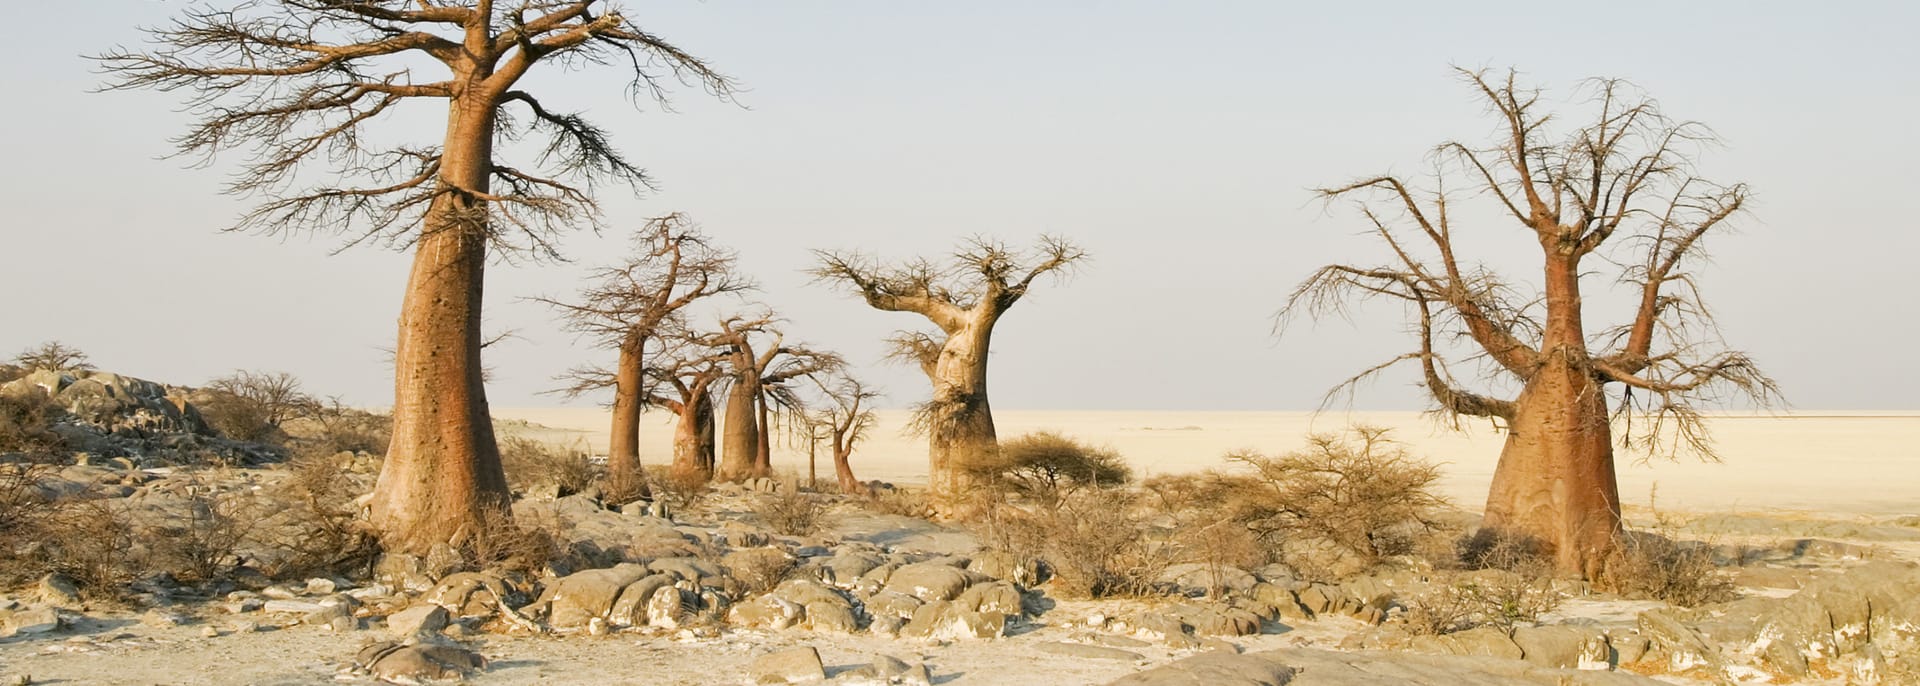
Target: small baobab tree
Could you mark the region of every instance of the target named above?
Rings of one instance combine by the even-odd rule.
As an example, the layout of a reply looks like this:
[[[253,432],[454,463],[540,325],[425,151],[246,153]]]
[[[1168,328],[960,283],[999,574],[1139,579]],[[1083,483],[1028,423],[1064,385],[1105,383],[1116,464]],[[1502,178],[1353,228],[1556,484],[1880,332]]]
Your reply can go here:
[[[866,386],[864,382],[841,370],[829,376],[831,381],[818,376],[812,377],[824,399],[810,414],[811,435],[827,441],[832,455],[837,485],[842,492],[852,494],[864,492],[851,467],[850,458],[855,448],[878,420],[868,404],[880,396],[879,392]]]
[[[771,456],[775,424],[783,424],[789,428],[789,438],[805,437],[809,433],[807,395],[801,382],[845,369],[846,363],[839,355],[807,346],[778,344],[760,356],[758,372],[760,392],[757,411],[759,437],[755,459],[755,472],[763,475],[772,473]]]
[[[685,216],[677,213],[651,219],[634,235],[635,253],[619,265],[596,270],[575,301],[537,298],[560,311],[569,329],[617,352],[613,370],[592,367],[571,369],[564,378],[574,382],[562,391],[571,397],[609,387],[613,389],[608,460],[609,495],[618,499],[643,494],[645,482],[639,459],[639,426],[646,403],[645,354],[669,319],[694,302],[713,295],[751,290],[752,283],[735,272],[735,254],[715,247]]]
[[[677,327],[661,334],[664,349],[651,357],[645,369],[648,392],[647,401],[651,406],[663,407],[676,414],[671,470],[685,478],[709,479],[715,470],[715,410],[713,396],[717,383],[729,375],[726,351],[715,347],[713,336]]]
[[[1508,433],[1486,505],[1485,525],[1490,531],[1530,538],[1551,550],[1562,574],[1593,575],[1614,547],[1621,525],[1614,456],[1614,424],[1621,425],[1620,444],[1654,453],[1711,455],[1697,406],[1737,396],[1768,403],[1777,389],[1744,353],[1722,349],[1690,265],[1699,261],[1704,237],[1727,228],[1748,202],[1748,187],[1713,183],[1696,175],[1694,160],[1713,135],[1701,124],[1670,119],[1649,99],[1621,80],[1591,80],[1583,120],[1550,115],[1539,91],[1517,85],[1515,76],[1462,70],[1462,75],[1499,123],[1499,134],[1489,146],[1447,142],[1434,150],[1431,187],[1418,187],[1395,175],[1370,177],[1319,192],[1328,201],[1352,199],[1389,257],[1379,266],[1336,264],[1322,267],[1293,291],[1283,314],[1329,315],[1357,300],[1381,298],[1404,303],[1418,333],[1416,349],[1363,372],[1335,392],[1400,361],[1417,363],[1426,389],[1444,415],[1494,418]],[[1539,248],[1537,282],[1511,278],[1459,253],[1458,235],[1481,219],[1464,220],[1454,200],[1483,200],[1493,221],[1510,223]],[[1590,333],[1585,328],[1583,288],[1609,268],[1628,294],[1631,308],[1622,325]],[[1513,400],[1467,390],[1449,368],[1447,343],[1457,339],[1479,353],[1473,360],[1520,387]],[[1554,125],[1566,121],[1581,123],[1562,135]],[[1606,388],[1621,388],[1611,412]]]
[[[853,292],[877,310],[917,313],[930,321],[938,332],[902,332],[891,339],[896,357],[917,364],[931,382],[932,394],[915,419],[929,437],[930,489],[937,498],[960,495],[971,464],[996,451],[997,441],[987,393],[987,363],[992,331],[1003,315],[1027,293],[1035,279],[1046,274],[1062,274],[1087,258],[1083,250],[1061,237],[1042,236],[1036,249],[1024,253],[1002,243],[979,238],[970,239],[944,266],[923,258],[898,267],[883,267],[871,258],[855,253],[816,251],[819,264],[811,271],[816,278]]]
[[[282,235],[313,231],[342,232],[354,243],[378,241],[414,252],[398,323],[393,438],[370,504],[370,523],[386,550],[424,555],[433,545],[479,534],[485,518],[504,511],[508,494],[483,388],[480,332],[484,269],[490,255],[554,256],[561,231],[599,218],[590,190],[596,181],[613,180],[638,191],[650,183],[642,169],[614,146],[605,131],[580,114],[556,109],[529,88],[536,66],[612,65],[629,76],[631,93],[663,101],[671,81],[694,84],[725,98],[733,84],[701,60],[636,25],[612,0],[259,0],[216,6],[193,3],[171,24],[146,31],[153,47],[141,51],[117,49],[97,57],[111,80],[107,88],[183,91],[198,122],[177,141],[181,153],[208,156],[237,148],[249,150],[228,191],[264,199],[233,228]],[[445,125],[434,141],[370,135],[370,125],[414,104],[444,108]],[[526,164],[509,164],[503,153],[532,143]]]

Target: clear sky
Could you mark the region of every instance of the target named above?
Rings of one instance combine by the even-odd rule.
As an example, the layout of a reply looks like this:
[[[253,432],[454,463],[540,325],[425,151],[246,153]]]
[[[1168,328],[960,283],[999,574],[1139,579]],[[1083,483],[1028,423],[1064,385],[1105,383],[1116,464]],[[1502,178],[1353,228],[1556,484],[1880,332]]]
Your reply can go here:
[[[1074,238],[1096,256],[1070,283],[1037,289],[999,325],[990,381],[998,408],[1310,410],[1333,382],[1410,347],[1397,309],[1383,307],[1273,337],[1271,318],[1290,287],[1322,262],[1380,260],[1350,213],[1323,209],[1307,189],[1379,171],[1419,172],[1426,149],[1446,139],[1483,140],[1493,127],[1449,65],[1515,67],[1560,98],[1583,76],[1626,76],[1659,98],[1671,116],[1708,122],[1727,142],[1703,160],[1704,176],[1753,184],[1754,212],[1716,242],[1702,282],[1732,345],[1752,352],[1800,409],[1918,409],[1920,311],[1911,266],[1920,249],[1911,188],[1920,148],[1919,4],[1902,2],[1317,3],[1241,2],[974,2],[669,0],[625,3],[635,21],[713,63],[747,87],[736,107],[684,90],[671,113],[627,103],[616,72],[535,73],[530,84],[552,108],[588,110],[661,182],[657,194],[604,197],[610,230],[567,237],[569,263],[494,267],[487,282],[488,329],[519,328],[522,337],[489,351],[494,405],[553,405],[551,375],[602,356],[557,330],[551,313],[523,297],[570,294],[588,268],[613,259],[642,217],[682,210],[735,249],[797,338],[844,352],[901,407],[925,396],[917,370],[882,365],[879,338],[916,323],[807,282],[810,248],[863,248],[890,258],[942,253],[971,233],[1020,242],[1045,231]],[[219,193],[227,167],[195,168],[163,156],[188,122],[173,94],[88,92],[101,81],[84,55],[142,40],[135,26],[160,23],[186,3],[154,0],[14,2],[0,126],[0,353],[56,338],[87,350],[102,367],[163,381],[194,384],[237,368],[292,371],[315,391],[369,406],[391,402],[384,351],[393,339],[407,257],[370,247],[330,257],[336,238],[280,240],[220,232],[247,204]],[[1363,389],[1356,406],[1383,410],[1423,407],[1410,370]],[[1494,241],[1479,259],[1524,270],[1532,244]],[[1589,328],[1617,321],[1616,311],[1592,307]],[[1516,229],[1492,222],[1473,231],[1498,236]]]

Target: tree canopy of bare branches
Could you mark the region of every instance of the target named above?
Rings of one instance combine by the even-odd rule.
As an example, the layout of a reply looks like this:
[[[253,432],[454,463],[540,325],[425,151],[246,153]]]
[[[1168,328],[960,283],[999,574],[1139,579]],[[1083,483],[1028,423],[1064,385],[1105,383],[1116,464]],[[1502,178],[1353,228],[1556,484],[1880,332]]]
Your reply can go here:
[[[150,48],[115,49],[97,57],[113,89],[151,89],[182,93],[196,121],[176,142],[181,153],[209,159],[221,152],[245,151],[228,191],[260,200],[233,228],[282,235],[308,231],[342,232],[351,244],[372,240],[413,250],[414,262],[399,320],[393,441],[370,507],[373,526],[387,550],[424,554],[436,543],[467,541],[478,533],[485,517],[503,512],[508,494],[482,386],[479,330],[484,267],[490,255],[557,256],[557,236],[568,227],[598,222],[594,184],[610,180],[638,191],[649,184],[644,169],[616,147],[599,124],[542,99],[530,87],[534,67],[567,68],[606,65],[625,73],[635,100],[665,101],[668,87],[677,81],[728,98],[733,82],[693,55],[640,27],[611,0],[257,0],[189,6],[169,24],[147,30]],[[376,143],[375,124],[415,103],[444,110],[446,126],[437,140]],[[533,149],[520,164],[503,159],[502,143]]]
[[[958,495],[964,487],[968,462],[979,460],[998,449],[986,388],[987,358],[993,326],[1045,274],[1065,274],[1088,257],[1085,251],[1063,238],[1043,235],[1035,248],[1024,252],[1000,242],[977,237],[969,240],[947,260],[937,263],[924,257],[898,266],[884,266],[870,256],[848,252],[816,251],[818,265],[811,270],[816,279],[850,291],[878,310],[919,314],[933,324],[938,332],[904,331],[892,338],[896,358],[917,364],[930,379],[933,394],[916,419],[929,435],[931,488],[937,496]]]
[[[1329,201],[1350,201],[1387,256],[1380,264],[1333,264],[1320,268],[1293,291],[1280,317],[1337,315],[1352,303],[1380,299],[1403,304],[1415,324],[1416,348],[1360,373],[1335,392],[1403,361],[1415,364],[1439,411],[1447,416],[1492,417],[1509,432],[1486,508],[1486,525],[1537,539],[1555,549],[1562,572],[1592,575],[1613,545],[1621,523],[1612,449],[1616,422],[1621,445],[1667,454],[1690,451],[1711,455],[1698,408],[1733,397],[1770,402],[1778,390],[1746,354],[1724,348],[1691,269],[1701,262],[1703,239],[1728,228],[1749,203],[1748,187],[1709,181],[1696,174],[1696,158],[1716,140],[1702,123],[1670,119],[1654,101],[1623,80],[1595,79],[1584,84],[1580,120],[1551,113],[1540,90],[1519,85],[1515,72],[1459,71],[1499,125],[1499,134],[1485,146],[1450,141],[1434,149],[1426,185],[1394,175],[1373,176],[1318,191]],[[1460,202],[1482,202],[1541,248],[1538,287],[1459,254],[1457,236],[1480,227],[1458,220]],[[1584,328],[1582,288],[1596,278],[1595,263],[1604,264],[1635,303],[1618,326],[1590,333]],[[1514,380],[1523,390],[1511,400],[1468,388],[1453,370],[1463,364]],[[1467,359],[1448,359],[1448,342],[1465,341],[1477,354]],[[1610,416],[1606,387],[1621,388]]]

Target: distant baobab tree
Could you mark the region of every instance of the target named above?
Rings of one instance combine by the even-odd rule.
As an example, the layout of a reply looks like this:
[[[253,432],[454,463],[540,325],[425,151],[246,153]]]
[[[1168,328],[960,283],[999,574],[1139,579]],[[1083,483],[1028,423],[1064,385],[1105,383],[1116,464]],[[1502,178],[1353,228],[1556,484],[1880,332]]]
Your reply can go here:
[[[878,420],[868,402],[881,396],[879,392],[869,387],[862,381],[841,370],[831,376],[831,381],[815,376],[814,381],[826,399],[810,416],[810,436],[828,441],[832,456],[838,488],[844,493],[856,494],[864,491],[851,466],[851,455],[857,445]]]
[[[1699,261],[1704,237],[1726,228],[1749,201],[1745,184],[1716,184],[1695,175],[1695,158],[1716,139],[1704,125],[1667,118],[1655,102],[1621,80],[1590,80],[1582,120],[1548,113],[1539,90],[1516,85],[1516,76],[1460,71],[1499,123],[1499,135],[1485,148],[1450,141],[1434,149],[1431,186],[1421,187],[1389,174],[1319,191],[1328,201],[1353,199],[1387,256],[1384,264],[1323,266],[1294,290],[1282,315],[1327,316],[1355,301],[1380,298],[1403,302],[1416,325],[1418,348],[1363,372],[1335,392],[1403,360],[1417,363],[1438,410],[1452,416],[1491,417],[1504,424],[1507,436],[1487,502],[1484,522],[1489,531],[1529,538],[1551,549],[1560,572],[1591,576],[1599,571],[1622,529],[1607,385],[1622,388],[1611,416],[1622,426],[1621,445],[1655,452],[1711,454],[1697,405],[1739,396],[1765,403],[1778,395],[1776,387],[1743,352],[1723,350],[1689,265]],[[1482,220],[1463,221],[1456,201],[1481,201],[1510,224],[1501,229],[1540,247],[1538,291],[1525,279],[1497,273],[1459,253],[1456,230],[1475,228]],[[1522,387],[1512,400],[1468,391],[1451,372],[1442,342],[1469,341],[1478,361]],[[1589,334],[1584,326],[1582,287],[1606,277],[1632,290],[1632,308],[1624,324]],[[1552,125],[1569,121],[1584,122],[1565,134]]]
[[[639,425],[647,400],[644,359],[648,346],[656,344],[662,326],[695,301],[714,295],[740,292],[753,288],[751,281],[735,273],[735,253],[715,247],[685,216],[677,213],[651,219],[634,236],[635,252],[621,264],[596,270],[590,278],[591,284],[574,300],[536,299],[561,311],[568,328],[618,352],[615,366],[610,370],[594,367],[572,369],[565,377],[574,383],[562,391],[572,396],[612,386],[612,422],[608,456],[608,496],[618,501],[645,494],[646,488],[639,457]]]
[[[820,264],[811,271],[817,279],[850,290],[878,310],[916,313],[931,321],[939,333],[902,332],[892,340],[896,357],[918,364],[932,384],[932,398],[921,408],[915,421],[929,434],[930,489],[936,497],[952,497],[962,493],[968,466],[997,450],[997,439],[987,393],[987,364],[992,330],[1004,314],[1027,293],[1034,280],[1045,274],[1062,274],[1087,258],[1086,252],[1061,237],[1043,236],[1034,250],[1023,254],[1001,242],[972,238],[944,266],[922,258],[899,267],[883,267],[871,258],[855,253],[815,251]]]
[[[401,310],[397,347],[393,439],[371,501],[370,523],[387,551],[424,554],[436,543],[460,543],[480,532],[486,517],[505,512],[509,492],[500,464],[482,381],[480,325],[484,267],[491,255],[555,256],[557,236],[566,229],[599,220],[592,184],[609,179],[639,191],[650,183],[642,168],[613,145],[607,132],[580,114],[556,109],[527,89],[534,66],[612,65],[627,74],[633,96],[664,102],[667,87],[676,80],[728,98],[733,83],[701,60],[636,25],[611,1],[260,0],[188,7],[170,25],[146,30],[152,47],[137,51],[118,48],[97,57],[110,80],[107,88],[183,91],[198,122],[177,141],[181,153],[208,156],[238,148],[248,151],[228,190],[264,199],[233,228],[279,235],[316,231],[344,233],[352,244],[373,240],[413,251],[414,260]],[[378,144],[368,125],[410,103],[437,103],[447,114],[437,140]],[[513,150],[531,143],[525,164],[509,164],[495,147],[505,140]]]

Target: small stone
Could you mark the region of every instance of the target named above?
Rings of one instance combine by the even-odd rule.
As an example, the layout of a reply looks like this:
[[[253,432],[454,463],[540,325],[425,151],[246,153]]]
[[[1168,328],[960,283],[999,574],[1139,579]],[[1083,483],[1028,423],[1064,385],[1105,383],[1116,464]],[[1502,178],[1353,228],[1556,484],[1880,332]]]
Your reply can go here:
[[[167,628],[187,624],[187,618],[179,613],[155,608],[144,613],[141,620],[143,625],[155,628]]]
[[[202,628],[201,633],[202,636],[208,638],[216,638],[222,635],[222,633],[218,628],[209,625]]]
[[[30,686],[33,682],[29,674],[22,673],[10,676],[3,682],[9,686]]]
[[[47,575],[41,579],[38,589],[41,602],[58,607],[76,608],[82,604],[77,584],[63,575],[55,573]]]
[[[260,595],[270,599],[289,600],[295,599],[300,597],[299,593],[283,585],[273,585],[265,588],[260,591]]]
[[[305,593],[308,595],[315,595],[319,596],[330,595],[336,592],[337,584],[333,580],[324,578],[313,578],[306,581]]]
[[[242,620],[229,625],[231,629],[234,633],[252,633],[260,631],[261,627],[258,623],[250,620]]]
[[[315,602],[303,600],[294,600],[277,599],[264,602],[262,609],[267,612],[273,613],[312,614],[324,610],[327,606]]]
[[[262,610],[266,602],[254,596],[242,599],[228,601],[221,606],[230,614],[243,614]]]
[[[824,681],[826,677],[825,669],[817,650],[809,645],[766,654],[755,659],[749,667],[749,677],[755,684],[785,684]]]
[[[13,613],[5,619],[5,634],[10,635],[50,633],[59,629],[64,622],[52,607],[39,607]]]

